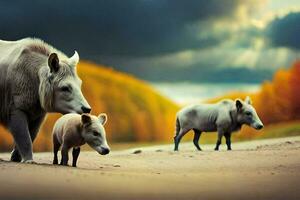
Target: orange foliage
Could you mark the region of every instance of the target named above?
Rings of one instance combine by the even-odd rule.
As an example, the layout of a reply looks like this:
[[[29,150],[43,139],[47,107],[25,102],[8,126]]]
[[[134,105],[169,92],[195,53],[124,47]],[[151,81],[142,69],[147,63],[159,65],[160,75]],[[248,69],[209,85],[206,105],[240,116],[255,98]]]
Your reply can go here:
[[[297,61],[293,66],[290,72],[291,72],[291,76],[289,80],[291,96],[291,101],[295,103],[291,105],[292,111],[292,117],[298,119],[300,118],[300,61]]]
[[[250,95],[253,101],[253,104],[258,114],[265,125],[294,120],[300,119],[300,61],[296,61],[293,65],[290,70],[279,70],[276,72],[272,81],[263,83],[259,92],[255,94]],[[238,135],[238,137],[245,138],[250,138],[254,137],[258,132],[248,127],[243,127],[241,134]],[[224,98],[228,98],[233,99],[240,98],[244,99],[247,94],[243,93],[235,93],[227,95],[212,100],[211,103]]]
[[[112,69],[86,62],[81,62],[78,67],[78,72],[83,81],[83,93],[92,107],[92,113],[97,115],[102,112],[108,113],[108,122],[106,126],[108,140],[117,142],[124,141],[170,141],[173,135],[174,129],[175,114],[178,109],[177,105],[158,94],[149,86],[145,83],[130,76],[116,71]],[[263,83],[259,92],[255,94],[250,94],[258,114],[265,125],[300,119],[300,61],[296,61],[290,70],[281,70],[277,71],[272,81]],[[53,125],[60,114],[49,114],[41,129],[37,139],[34,144],[34,149],[38,151],[44,151],[52,149],[51,134]],[[12,148],[12,137],[4,128],[0,126],[0,151],[9,150]],[[243,127],[241,134],[237,134],[236,137],[247,139],[255,137],[258,132],[248,127]],[[228,98],[233,99],[240,98],[244,99],[249,94],[243,93],[232,93],[221,97],[210,100],[209,102],[215,102],[224,98]]]
[[[115,71],[112,69],[87,62],[81,62],[78,66],[78,73],[83,81],[82,89],[84,94],[92,108],[92,114],[98,115],[99,113],[104,112],[108,114],[108,122],[106,125],[107,136],[109,142],[116,141],[116,142],[125,141],[166,141],[173,137],[174,128],[175,114],[178,108],[174,103],[158,94],[149,86],[144,82],[136,79],[129,75]],[[38,151],[52,150],[52,140],[51,133],[53,125],[61,114],[49,114],[41,129],[37,139],[34,143],[34,149]],[[0,151],[9,150],[12,148],[12,136],[0,126]]]

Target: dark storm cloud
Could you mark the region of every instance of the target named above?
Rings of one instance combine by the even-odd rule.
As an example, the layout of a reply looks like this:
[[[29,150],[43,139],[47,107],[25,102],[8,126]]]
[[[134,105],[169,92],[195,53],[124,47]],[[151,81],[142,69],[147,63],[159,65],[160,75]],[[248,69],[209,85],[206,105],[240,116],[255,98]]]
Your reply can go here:
[[[272,70],[268,69],[260,69],[250,68],[246,65],[242,65],[234,67],[227,65],[223,67],[215,67],[219,64],[218,59],[210,59],[208,62],[204,60],[204,63],[200,61],[185,67],[179,66],[164,65],[163,67],[160,65],[156,65],[153,63],[146,65],[138,65],[138,67],[132,67],[132,65],[125,67],[127,63],[122,63],[123,68],[121,70],[134,75],[142,79],[147,80],[153,82],[159,82],[163,80],[165,82],[211,82],[215,83],[228,82],[241,82],[254,83],[261,82],[265,80],[271,80],[272,76]]]
[[[267,38],[271,44],[272,46],[279,47],[285,47],[295,49],[300,49],[300,12],[295,12],[297,13],[291,13],[281,18],[277,18],[272,21],[267,27],[266,30],[266,34]]]
[[[238,5],[238,0],[229,0],[225,1],[213,0],[112,0],[60,1],[56,0],[46,1],[21,0],[23,1],[8,1],[0,3],[0,25],[1,29],[0,34],[1,39],[13,40],[29,36],[39,37],[70,54],[76,49],[84,56],[101,55],[149,56],[175,52],[187,49],[192,49],[203,48],[218,44],[223,38],[211,36],[199,39],[193,26],[199,21],[212,20],[226,16],[230,17]]]

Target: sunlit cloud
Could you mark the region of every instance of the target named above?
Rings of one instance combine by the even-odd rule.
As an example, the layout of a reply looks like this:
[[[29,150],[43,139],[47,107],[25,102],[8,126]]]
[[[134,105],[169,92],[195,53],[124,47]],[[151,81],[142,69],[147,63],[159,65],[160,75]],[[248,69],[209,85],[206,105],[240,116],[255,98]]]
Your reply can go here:
[[[5,12],[0,13],[0,21],[1,29],[0,38],[12,40],[30,36],[40,37],[65,52],[73,52],[75,46],[81,54],[81,58],[108,65],[119,70],[124,71],[138,75],[154,71],[154,77],[146,76],[154,79],[158,76],[164,77],[161,70],[165,70],[166,75],[181,73],[183,69],[186,74],[182,74],[183,81],[190,78],[188,72],[192,74],[201,73],[211,70],[246,69],[256,70],[263,69],[269,70],[270,74],[280,67],[288,67],[293,61],[299,57],[300,42],[297,42],[298,33],[293,26],[296,20],[299,25],[300,15],[300,0],[228,0],[224,1],[216,0],[191,0],[187,1],[177,0],[151,1],[100,1],[92,0],[90,4],[74,2],[74,10],[82,10],[73,14],[69,9],[62,9],[68,5],[62,1],[59,9],[50,1],[44,1],[40,4],[31,5],[30,1],[25,3],[15,4],[8,2],[3,3]],[[41,25],[40,18],[41,12],[48,21],[47,25]],[[31,15],[27,14],[28,10],[32,10]],[[292,11],[296,14],[291,16]],[[8,24],[7,19],[11,19]]]

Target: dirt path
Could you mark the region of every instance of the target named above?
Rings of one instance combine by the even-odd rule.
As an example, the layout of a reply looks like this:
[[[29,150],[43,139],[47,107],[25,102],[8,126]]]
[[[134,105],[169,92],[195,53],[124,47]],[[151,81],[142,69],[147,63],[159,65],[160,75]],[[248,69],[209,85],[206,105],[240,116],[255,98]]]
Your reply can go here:
[[[204,145],[202,153],[195,151],[191,143],[182,144],[179,152],[172,152],[172,145],[167,145],[143,148],[139,148],[142,152],[138,154],[132,154],[136,149],[113,152],[107,156],[101,156],[94,152],[81,152],[78,163],[78,168],[55,166],[51,165],[52,153],[35,153],[35,161],[44,164],[35,165],[15,163],[0,160],[0,199],[111,199],[137,199],[141,200],[152,199],[272,199],[300,199],[300,137],[266,140],[243,143],[234,143],[232,152],[222,151],[214,153],[212,145]],[[9,154],[0,154],[1,159],[8,160]]]

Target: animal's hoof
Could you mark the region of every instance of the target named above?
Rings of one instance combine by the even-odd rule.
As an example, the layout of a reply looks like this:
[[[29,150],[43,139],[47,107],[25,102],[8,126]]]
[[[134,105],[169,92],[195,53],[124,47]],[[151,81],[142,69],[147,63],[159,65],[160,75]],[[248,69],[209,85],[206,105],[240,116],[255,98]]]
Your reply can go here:
[[[60,165],[65,166],[69,166],[69,164],[64,163],[60,163]]]
[[[13,162],[21,162],[22,158],[21,160],[21,156],[20,158],[18,157],[11,157],[10,161],[11,160]]]
[[[53,163],[55,165],[59,164],[58,163],[58,160],[55,160],[54,158]]]
[[[13,151],[11,155],[11,156],[10,160],[14,162],[21,162],[22,160],[21,156],[20,155],[17,151]]]
[[[31,164],[37,164],[35,161],[31,160],[25,160],[23,161],[22,162],[22,163]]]

